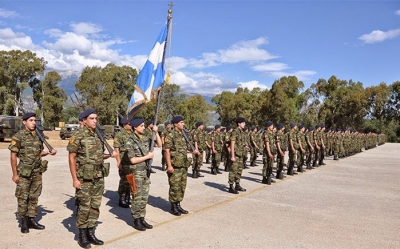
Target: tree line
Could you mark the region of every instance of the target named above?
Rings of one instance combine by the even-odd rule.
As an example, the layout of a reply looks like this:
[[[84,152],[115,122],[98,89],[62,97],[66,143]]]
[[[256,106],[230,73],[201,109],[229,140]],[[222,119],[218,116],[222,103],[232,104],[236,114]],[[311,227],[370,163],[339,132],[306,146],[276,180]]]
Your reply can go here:
[[[160,98],[158,121],[162,123],[171,119],[173,115],[183,115],[187,126],[191,128],[199,120],[211,126],[209,113],[218,113],[220,124],[224,126],[234,124],[236,117],[241,116],[246,118],[248,126],[262,127],[268,119],[276,123],[283,123],[296,122],[307,126],[319,124],[324,124],[328,127],[355,130],[366,132],[385,133],[389,141],[400,142],[400,80],[388,85],[383,82],[376,86],[364,87],[362,82],[358,82],[343,80],[333,76],[328,79],[320,79],[311,85],[308,89],[304,89],[304,83],[293,76],[285,76],[274,81],[271,88],[263,90],[259,88],[250,89],[238,87],[235,92],[223,91],[212,98],[213,105],[208,104],[201,95],[190,95],[181,92],[179,86],[175,84],[168,84],[163,87]],[[11,50],[13,51],[0,51],[0,111],[6,115],[20,115],[23,108],[22,93],[27,87],[31,87],[33,99],[37,106],[36,114],[43,118],[45,126],[58,126],[58,122],[76,123],[80,107],[72,105],[67,107],[68,97],[64,90],[58,86],[61,76],[55,71],[45,72],[47,62],[30,51]],[[118,114],[124,115],[135,85],[138,74],[137,70],[129,66],[118,66],[111,63],[103,67],[96,66],[84,68],[78,80],[75,84],[76,94],[85,107],[94,107],[99,114],[99,123],[104,124],[118,124]],[[154,113],[156,101],[152,100],[142,108],[137,115],[149,119],[154,119]]]

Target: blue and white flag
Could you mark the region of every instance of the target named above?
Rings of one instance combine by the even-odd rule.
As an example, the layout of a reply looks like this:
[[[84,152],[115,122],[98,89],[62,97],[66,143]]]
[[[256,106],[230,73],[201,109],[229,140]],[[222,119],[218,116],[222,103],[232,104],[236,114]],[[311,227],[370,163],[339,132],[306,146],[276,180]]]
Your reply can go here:
[[[128,105],[127,112],[128,117],[133,117],[141,108],[145,103],[156,97],[157,92],[160,90],[164,82],[165,75],[164,64],[164,60],[165,46],[167,41],[168,29],[168,21],[165,26],[160,33],[153,48],[150,53],[148,59],[139,74],[137,79],[134,92],[131,97],[130,101]]]

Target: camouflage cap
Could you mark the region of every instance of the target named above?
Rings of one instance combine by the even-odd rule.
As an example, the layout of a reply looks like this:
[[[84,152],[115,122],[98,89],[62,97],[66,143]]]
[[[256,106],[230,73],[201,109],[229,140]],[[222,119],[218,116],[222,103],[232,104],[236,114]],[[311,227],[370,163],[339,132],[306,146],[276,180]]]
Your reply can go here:
[[[28,112],[26,113],[22,116],[22,120],[24,120],[24,121],[32,117],[36,117],[36,114],[32,112]]]

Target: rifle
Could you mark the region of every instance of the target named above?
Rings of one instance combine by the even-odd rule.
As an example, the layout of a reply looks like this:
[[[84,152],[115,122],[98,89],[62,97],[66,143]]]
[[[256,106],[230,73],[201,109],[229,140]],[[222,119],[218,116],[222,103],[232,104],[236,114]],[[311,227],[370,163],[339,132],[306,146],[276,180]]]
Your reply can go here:
[[[99,128],[99,127],[100,126],[96,125],[95,131],[102,144],[105,146],[110,155],[112,155],[113,151],[113,149],[108,143],[104,137],[103,134]],[[82,112],[85,109],[83,104],[77,96],[75,92],[74,94],[76,99],[77,100],[80,107],[81,110],[82,108]],[[73,100],[72,99],[72,97],[70,97],[73,103],[76,108],[77,106]]]

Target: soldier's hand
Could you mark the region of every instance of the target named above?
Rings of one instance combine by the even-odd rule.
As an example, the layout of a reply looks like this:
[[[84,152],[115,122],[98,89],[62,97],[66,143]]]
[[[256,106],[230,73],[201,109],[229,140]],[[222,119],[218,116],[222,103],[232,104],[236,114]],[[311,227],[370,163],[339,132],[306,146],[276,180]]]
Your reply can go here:
[[[81,184],[79,180],[77,179],[73,181],[73,187],[76,189],[81,189]]]
[[[275,157],[271,154],[267,155],[271,158],[273,158]]]
[[[200,152],[197,150],[196,149],[193,153],[193,154],[198,155],[200,155]]]
[[[158,127],[155,125],[154,124],[152,129],[155,133],[156,132],[158,131]]]
[[[103,159],[107,159],[110,158],[111,155],[109,154],[103,154]]]
[[[234,162],[236,161],[236,159],[233,155],[233,157],[231,157],[231,161]]]
[[[168,166],[167,171],[167,173],[174,173],[174,169],[171,165],[171,167]]]
[[[57,151],[58,150],[52,149],[51,152],[48,153],[51,155],[56,155]]]
[[[112,158],[116,158],[119,154],[118,152],[114,150],[111,156]]]
[[[12,178],[13,182],[17,184],[19,183],[19,176],[17,175],[13,175]]]
[[[154,157],[154,153],[153,152],[149,152],[147,156],[149,158],[147,159],[152,159]]]

